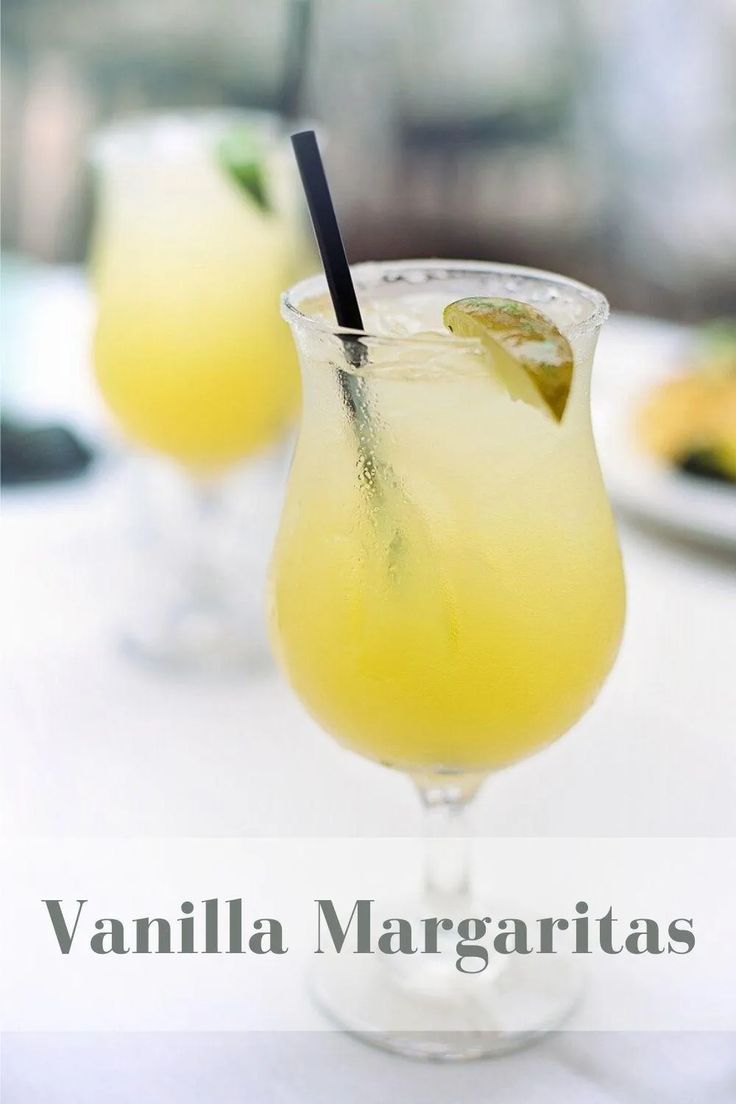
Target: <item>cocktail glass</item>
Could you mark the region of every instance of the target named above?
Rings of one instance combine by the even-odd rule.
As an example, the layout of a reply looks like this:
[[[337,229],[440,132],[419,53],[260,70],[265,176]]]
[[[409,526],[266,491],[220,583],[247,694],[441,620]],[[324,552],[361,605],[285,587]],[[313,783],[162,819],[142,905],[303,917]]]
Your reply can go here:
[[[568,730],[593,701],[614,660],[623,628],[624,586],[619,548],[591,433],[589,395],[594,349],[608,306],[601,293],[564,277],[522,268],[469,262],[418,261],[353,266],[366,334],[337,329],[321,276],[300,283],[283,297],[283,311],[293,331],[303,376],[303,415],[272,567],[269,604],[276,651],[292,685],[317,722],[348,749],[405,772],[414,780],[436,836],[461,834],[460,815],[488,774],[540,750]],[[557,1025],[568,1011],[576,986],[560,956],[512,956],[503,969],[458,990],[456,971],[429,970],[418,955],[402,968],[375,954],[362,963],[359,984],[340,955],[322,965],[316,979],[317,999],[336,1021],[375,1043],[413,1055],[456,1059],[506,1051]],[[444,305],[469,296],[504,297],[532,305],[554,320],[575,354],[571,390],[561,422],[537,405],[511,397],[480,340],[452,336],[441,324]],[[424,894],[416,915],[476,916],[463,849],[445,841],[430,850]]]
[[[307,236],[300,224],[296,179],[282,122],[273,114],[223,111],[141,117],[115,125],[97,136],[91,153],[100,189],[91,255],[91,273],[98,306],[93,358],[100,390],[117,423],[134,445],[167,462],[175,485],[162,502],[153,556],[164,549],[158,584],[151,584],[146,620],[127,632],[126,641],[140,655],[173,663],[217,664],[240,660],[259,644],[245,629],[234,562],[236,549],[227,508],[227,479],[241,463],[283,436],[296,413],[299,397],[298,371],[288,331],[278,313],[278,294],[305,261]]]

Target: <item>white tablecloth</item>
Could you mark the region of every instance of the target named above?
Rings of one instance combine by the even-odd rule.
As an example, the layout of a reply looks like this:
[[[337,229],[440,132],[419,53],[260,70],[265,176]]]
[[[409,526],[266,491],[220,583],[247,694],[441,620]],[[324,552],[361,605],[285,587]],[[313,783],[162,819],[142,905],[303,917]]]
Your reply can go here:
[[[310,835],[413,834],[420,828],[417,804],[402,777],[339,750],[309,719],[272,669],[243,678],[175,678],[129,663],[115,646],[115,626],[126,611],[125,572],[130,536],[125,463],[111,461],[78,483],[8,493],[4,507],[3,534],[5,622],[1,803],[2,831],[12,834]],[[729,558],[678,545],[621,524],[629,593],[629,620],[619,662],[593,710],[556,747],[492,779],[476,802],[475,825],[485,835],[736,835],[736,572]],[[555,1036],[533,1050],[492,1062],[437,1068],[393,1058],[333,1034],[281,1036],[5,1037],[2,1080],[8,1104],[201,1101],[373,1101],[390,1094],[403,1101],[597,1104],[607,1102],[719,1103],[736,1100],[736,1044],[732,1036]],[[26,352],[27,376],[18,389],[29,408],[65,414],[94,434],[100,422],[82,364],[88,309],[77,277],[65,274],[50,277],[33,300],[34,317],[45,319]]]

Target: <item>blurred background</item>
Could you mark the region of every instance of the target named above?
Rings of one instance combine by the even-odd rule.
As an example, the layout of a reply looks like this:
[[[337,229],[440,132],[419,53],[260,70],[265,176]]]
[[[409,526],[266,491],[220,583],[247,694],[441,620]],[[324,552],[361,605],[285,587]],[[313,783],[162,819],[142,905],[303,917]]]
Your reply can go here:
[[[466,0],[379,4],[366,0],[222,0],[206,5],[187,0],[5,0],[3,43],[3,247],[8,250],[52,262],[77,262],[85,256],[92,202],[84,152],[90,132],[112,118],[144,109],[231,104],[273,108],[320,119],[334,144],[329,163],[353,260],[435,255],[506,260],[559,270],[605,288],[615,306],[675,318],[697,319],[732,309],[736,294],[736,6],[733,0],[648,0],[605,4],[592,0]]]

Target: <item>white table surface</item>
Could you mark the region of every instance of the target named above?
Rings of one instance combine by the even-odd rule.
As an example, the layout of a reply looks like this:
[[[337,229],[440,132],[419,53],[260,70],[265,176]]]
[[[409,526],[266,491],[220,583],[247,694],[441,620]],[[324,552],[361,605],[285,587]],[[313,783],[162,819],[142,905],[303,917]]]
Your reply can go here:
[[[109,461],[78,482],[6,494],[3,513],[4,675],[0,817],[6,835],[401,835],[419,831],[418,807],[404,779],[338,749],[307,717],[273,669],[240,678],[178,678],[135,666],[116,648],[115,627],[125,611],[130,522],[125,462]],[[736,573],[734,561],[621,524],[629,597],[628,623],[619,662],[595,706],[570,735],[543,754],[493,778],[477,800],[474,826],[485,835],[736,835]],[[490,1063],[437,1068],[392,1058],[335,1034],[279,1036],[6,1036],[3,1048],[3,1100],[11,1104],[110,1102],[373,1101],[390,1092],[403,1101],[599,1104],[605,1102],[723,1102],[736,1100],[736,1042],[733,1036],[555,1036],[533,1050]],[[13,389],[34,412],[66,416],[95,436],[103,422],[86,373],[88,304],[77,273],[48,274],[28,299],[29,323],[21,335],[23,372]]]

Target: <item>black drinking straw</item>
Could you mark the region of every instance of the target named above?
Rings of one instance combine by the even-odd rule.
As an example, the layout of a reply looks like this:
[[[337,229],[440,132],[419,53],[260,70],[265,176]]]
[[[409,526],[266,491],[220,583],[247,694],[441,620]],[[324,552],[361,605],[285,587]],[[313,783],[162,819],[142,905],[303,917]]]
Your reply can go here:
[[[355,335],[341,334],[347,360],[353,368],[361,367],[367,359],[367,349],[359,334],[364,333],[364,325],[315,133],[310,130],[293,134],[291,138],[337,322],[340,327],[360,332]],[[374,433],[364,389],[364,379],[344,369],[338,369],[338,379],[343,399],[354,428],[360,464],[360,481],[366,492],[374,502],[381,498],[386,484],[395,486],[396,481],[389,466],[374,453]],[[400,536],[395,532],[389,546],[391,555],[395,556],[401,544]]]
[[[330,193],[315,133],[312,129],[293,134],[291,139],[305,194],[338,325],[350,329],[363,331],[363,323],[334,207]]]
[[[308,130],[293,134],[291,139],[313,227],[338,325],[345,328],[360,331],[364,330],[362,318],[350,271],[315,132]],[[364,429],[367,425],[368,413],[358,381],[350,372],[339,371],[339,381],[344,400],[351,415]],[[359,340],[343,336],[346,356],[352,366],[357,367],[363,364],[366,350]],[[363,459],[369,470],[376,472],[371,458],[369,454]]]

